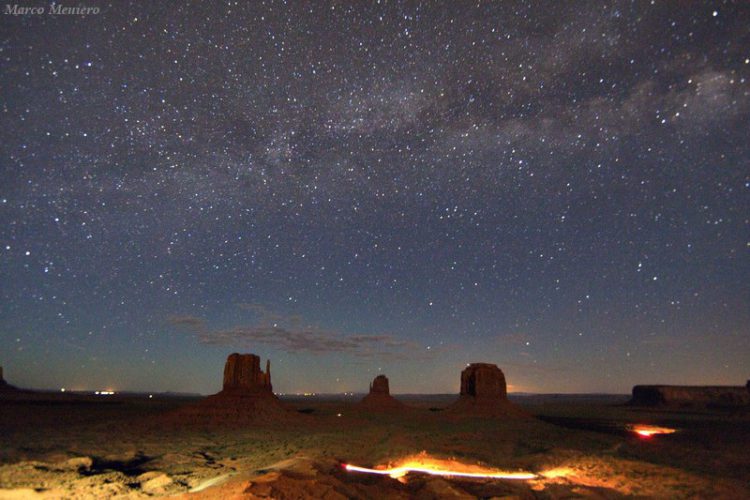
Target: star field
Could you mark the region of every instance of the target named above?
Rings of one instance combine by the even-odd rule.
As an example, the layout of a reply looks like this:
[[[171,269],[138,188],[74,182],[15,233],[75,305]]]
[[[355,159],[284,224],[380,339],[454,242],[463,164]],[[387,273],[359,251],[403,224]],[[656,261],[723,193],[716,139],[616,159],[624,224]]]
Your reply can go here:
[[[253,352],[271,358],[276,391],[363,391],[376,372],[388,373],[394,393],[457,391],[460,368],[471,361],[495,362],[504,370],[513,390],[541,392],[628,392],[635,383],[745,384],[750,356],[750,218],[750,9],[740,3],[601,3],[237,2],[186,4],[111,2],[89,16],[3,15],[0,19],[0,360],[11,383],[33,387],[212,392],[219,388],[222,361],[229,352]]]

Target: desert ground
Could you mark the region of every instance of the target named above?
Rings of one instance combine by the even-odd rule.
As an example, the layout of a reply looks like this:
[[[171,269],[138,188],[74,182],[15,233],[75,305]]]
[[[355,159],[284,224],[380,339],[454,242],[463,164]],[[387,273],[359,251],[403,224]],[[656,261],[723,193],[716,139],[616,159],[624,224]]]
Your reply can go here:
[[[173,496],[184,498],[608,498],[639,497],[674,498],[750,498],[750,420],[747,411],[656,411],[626,406],[627,396],[510,396],[513,401],[531,415],[527,418],[460,416],[444,410],[457,396],[399,396],[409,407],[401,411],[366,411],[355,404],[361,397],[289,397],[281,399],[288,410],[287,418],[239,425],[199,426],[166,420],[162,416],[196,400],[172,397],[139,395],[86,396],[38,393],[3,397],[0,408],[0,498],[79,498]],[[537,475],[531,480],[510,480],[440,477],[414,472],[399,478],[346,471],[343,464],[373,467],[398,464],[413,456],[424,464],[433,459],[512,472],[525,471]],[[678,429],[674,434],[641,437],[628,430],[627,425],[647,423]]]

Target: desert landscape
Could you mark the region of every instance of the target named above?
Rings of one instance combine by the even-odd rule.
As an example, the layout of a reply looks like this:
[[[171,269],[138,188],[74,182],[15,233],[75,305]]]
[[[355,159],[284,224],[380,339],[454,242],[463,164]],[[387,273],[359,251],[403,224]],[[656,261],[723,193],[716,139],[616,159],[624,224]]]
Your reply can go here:
[[[0,43],[0,499],[521,499],[750,499],[750,1],[337,0],[119,1],[14,0],[1,6]]]
[[[461,375],[460,395],[390,396],[388,378],[378,375],[366,396],[305,396],[278,398],[271,391],[270,362],[263,373],[258,356],[232,354],[225,363],[223,391],[206,399],[140,395],[91,395],[29,392],[5,388],[0,399],[0,498],[134,498],[157,497],[196,498],[603,498],[742,498],[750,495],[750,459],[746,451],[750,441],[750,410],[747,405],[715,406],[705,404],[642,406],[632,405],[628,395],[526,395],[506,397],[506,383],[500,368],[487,363],[469,365]]]

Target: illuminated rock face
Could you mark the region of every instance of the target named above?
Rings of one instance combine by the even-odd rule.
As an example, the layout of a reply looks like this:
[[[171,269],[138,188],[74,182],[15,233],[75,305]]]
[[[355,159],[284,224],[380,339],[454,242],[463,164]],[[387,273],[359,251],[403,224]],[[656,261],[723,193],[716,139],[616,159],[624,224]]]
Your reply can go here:
[[[270,359],[266,365],[266,370],[264,373],[260,367],[260,357],[253,354],[244,354],[232,353],[227,359],[224,370],[223,383],[223,393],[257,393],[264,392],[271,393],[272,389],[270,371]]]
[[[460,395],[485,400],[507,400],[507,391],[505,377],[503,373],[495,364],[483,363],[472,363],[461,372],[461,384]]]

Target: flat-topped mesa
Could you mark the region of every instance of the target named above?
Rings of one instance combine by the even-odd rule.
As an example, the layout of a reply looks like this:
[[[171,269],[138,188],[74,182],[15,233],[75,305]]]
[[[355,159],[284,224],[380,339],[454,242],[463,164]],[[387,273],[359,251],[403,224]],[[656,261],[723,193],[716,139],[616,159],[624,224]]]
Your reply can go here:
[[[271,377],[270,372],[270,360],[267,360],[265,373],[260,369],[260,357],[253,354],[242,354],[234,353],[228,356],[224,369],[222,393],[226,394],[261,393],[272,393]]]
[[[666,385],[638,385],[633,387],[630,405],[641,406],[704,407],[726,408],[739,407],[745,407],[750,405],[750,386],[688,386]]]
[[[465,368],[461,374],[461,381],[460,396],[465,397],[470,397],[483,400],[499,400],[507,401],[507,390],[505,377],[503,373],[495,364],[483,363],[472,363]]]
[[[369,409],[396,409],[405,407],[402,403],[390,395],[389,390],[389,383],[388,378],[384,375],[377,375],[370,385],[369,394],[362,399],[360,405]]]

